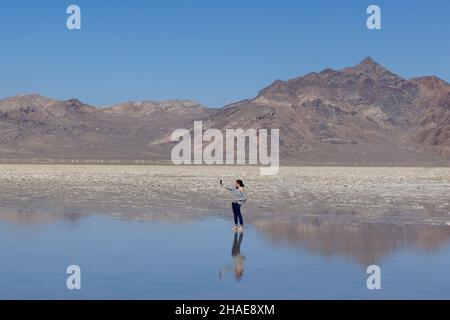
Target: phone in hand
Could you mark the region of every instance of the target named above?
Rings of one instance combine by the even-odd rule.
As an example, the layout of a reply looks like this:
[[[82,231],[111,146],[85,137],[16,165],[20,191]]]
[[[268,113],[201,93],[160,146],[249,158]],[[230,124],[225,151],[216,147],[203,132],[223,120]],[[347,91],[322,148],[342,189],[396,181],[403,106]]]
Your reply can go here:
[[[220,179],[220,185],[224,184],[223,183],[222,179]]]

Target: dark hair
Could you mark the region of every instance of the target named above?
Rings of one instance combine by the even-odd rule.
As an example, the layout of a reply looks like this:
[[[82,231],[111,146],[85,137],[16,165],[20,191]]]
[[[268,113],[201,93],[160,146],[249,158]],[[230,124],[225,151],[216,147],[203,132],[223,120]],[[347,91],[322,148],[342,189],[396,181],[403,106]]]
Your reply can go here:
[[[244,188],[245,186],[242,180],[238,179],[240,180],[236,180],[237,184],[239,184],[240,187]]]

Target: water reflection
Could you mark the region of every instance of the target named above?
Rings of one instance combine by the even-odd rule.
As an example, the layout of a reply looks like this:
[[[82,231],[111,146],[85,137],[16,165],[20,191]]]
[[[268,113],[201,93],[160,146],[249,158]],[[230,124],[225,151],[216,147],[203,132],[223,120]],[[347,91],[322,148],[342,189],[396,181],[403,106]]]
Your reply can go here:
[[[375,224],[339,224],[304,222],[285,222],[279,223],[271,221],[254,221],[253,225],[272,240],[274,244],[281,245],[286,244],[328,257],[336,255],[344,256],[348,260],[356,261],[364,266],[376,264],[393,252],[403,249],[411,249],[429,253],[449,244],[450,240],[450,227],[433,225],[397,225]]]
[[[25,227],[29,226],[38,225],[44,225],[47,223],[62,220],[60,219],[66,220],[70,222],[77,222],[88,215],[80,212],[73,211],[63,212],[60,211],[52,213],[48,212],[40,212],[21,210],[15,211],[0,211],[0,221],[8,221],[16,225]]]
[[[404,225],[369,223],[340,223],[311,220],[305,221],[298,220],[284,221],[274,221],[270,219],[257,219],[251,218],[251,223],[255,228],[277,245],[286,245],[326,257],[340,256],[350,261],[357,262],[364,267],[371,264],[379,264],[381,260],[400,250],[408,249],[431,254],[435,251],[450,244],[450,227],[442,225]],[[85,213],[73,212],[42,212],[38,213],[23,211],[0,211],[0,221],[4,220],[26,228],[37,225],[45,225],[48,223],[62,219],[74,224],[91,215]],[[243,276],[245,256],[240,252],[244,234],[233,234],[232,253],[233,265],[223,268],[218,276],[223,277],[227,271],[231,271],[239,281]],[[150,214],[135,215],[122,213],[124,214],[109,214],[116,219],[148,221],[189,222],[198,221],[192,217],[173,214],[156,215]]]
[[[241,252],[241,246],[243,239],[243,233],[234,233],[232,249],[231,250],[231,254],[233,261],[233,266],[227,266],[222,269],[219,273],[219,278],[223,278],[225,274],[229,271],[233,270],[236,280],[241,280],[244,273],[244,268],[245,256]]]

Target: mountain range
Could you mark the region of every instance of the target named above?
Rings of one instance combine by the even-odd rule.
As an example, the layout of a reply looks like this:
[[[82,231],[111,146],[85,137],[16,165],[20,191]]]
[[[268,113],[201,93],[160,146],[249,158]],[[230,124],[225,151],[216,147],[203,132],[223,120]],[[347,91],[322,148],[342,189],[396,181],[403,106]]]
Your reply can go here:
[[[280,128],[280,162],[339,163],[424,163],[437,164],[450,162],[450,85],[437,77],[431,76],[412,79],[405,79],[391,72],[370,58],[366,58],[355,66],[339,70],[328,69],[285,81],[278,80],[259,92],[256,97],[231,104],[219,109],[207,108],[191,100],[148,101],[128,102],[109,107],[98,108],[74,99],[62,101],[50,99],[39,95],[22,95],[0,100],[0,159],[65,159],[170,160],[170,151],[175,143],[169,140],[171,132],[178,128],[192,128],[194,120],[203,120],[205,129],[212,128],[223,130],[227,128]]]

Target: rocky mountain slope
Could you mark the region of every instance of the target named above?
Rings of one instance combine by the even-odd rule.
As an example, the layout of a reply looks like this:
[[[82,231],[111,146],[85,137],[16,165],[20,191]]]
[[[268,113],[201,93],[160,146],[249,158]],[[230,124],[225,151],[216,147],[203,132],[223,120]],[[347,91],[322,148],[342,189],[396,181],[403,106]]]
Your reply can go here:
[[[169,128],[174,128],[190,126],[194,120],[207,118],[214,110],[207,109],[195,102],[175,100],[160,102],[130,102],[108,108],[97,108],[84,104],[77,100],[59,101],[46,98],[36,95],[14,97],[0,101],[0,158],[45,158],[68,159],[161,159],[161,155],[154,154],[145,146],[151,141],[166,133]]]
[[[0,101],[0,159],[14,158],[111,159],[135,159],[170,160],[170,151],[174,144],[168,137],[175,128],[192,128],[194,120],[204,120],[204,129],[249,128],[280,128],[280,161],[332,162],[343,163],[361,162],[398,163],[416,162],[437,163],[450,161],[450,85],[437,77],[425,77],[407,80],[391,72],[368,57],[355,66],[339,70],[328,69],[286,81],[278,80],[260,92],[255,98],[242,101],[217,109],[208,109],[195,102],[184,100],[129,102],[106,108],[96,108],[76,100],[58,101],[36,95],[18,96]]]
[[[331,69],[286,81],[278,80],[260,92],[256,98],[235,103],[224,108],[209,118],[206,127],[223,129],[228,127],[261,128],[280,128],[280,158],[287,160],[345,162],[420,162],[437,161],[441,158],[449,158],[450,129],[449,125],[450,85],[439,79],[427,77],[408,81],[396,75],[368,58],[354,67],[336,71]]]

